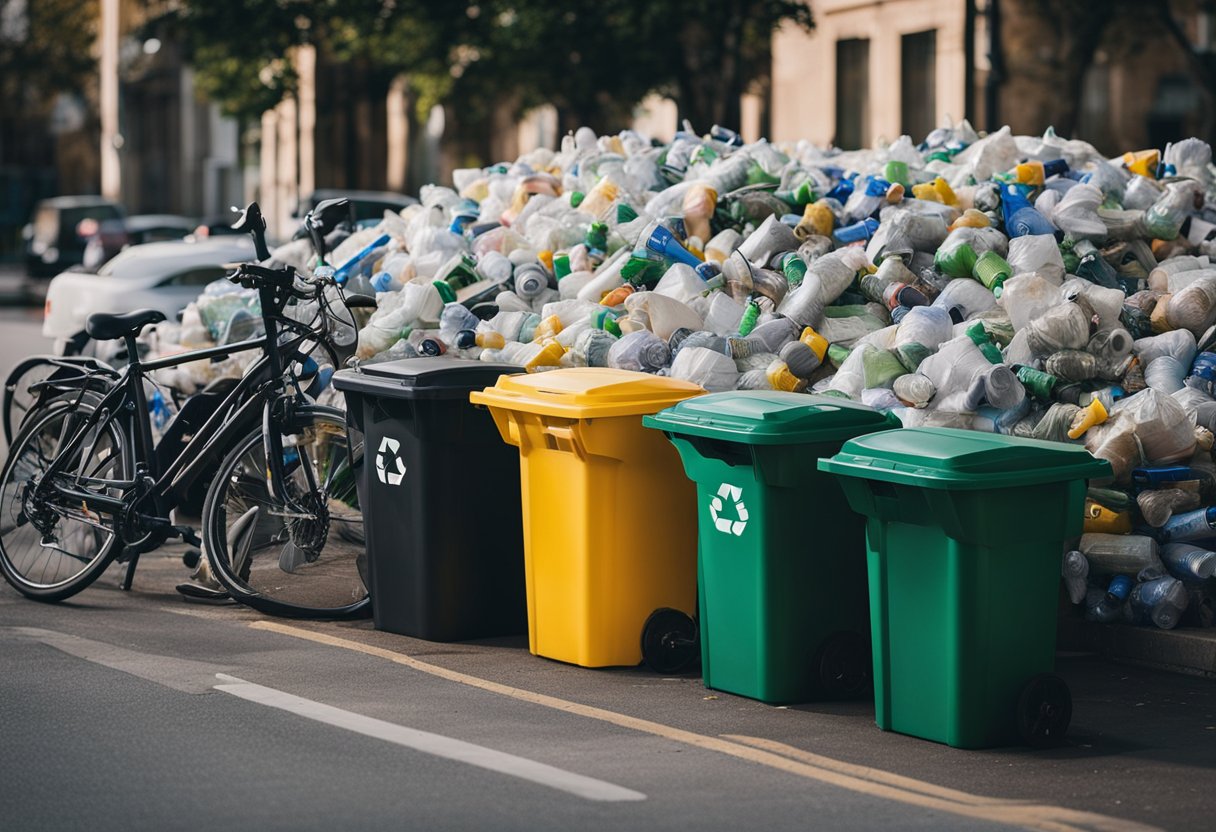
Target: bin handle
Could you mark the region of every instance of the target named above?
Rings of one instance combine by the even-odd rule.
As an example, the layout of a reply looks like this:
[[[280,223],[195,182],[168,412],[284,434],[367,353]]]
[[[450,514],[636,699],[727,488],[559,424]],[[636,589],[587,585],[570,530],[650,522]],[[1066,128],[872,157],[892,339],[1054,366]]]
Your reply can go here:
[[[588,457],[579,434],[573,426],[544,425],[544,434],[555,438],[561,450],[567,450],[575,454],[584,463]]]

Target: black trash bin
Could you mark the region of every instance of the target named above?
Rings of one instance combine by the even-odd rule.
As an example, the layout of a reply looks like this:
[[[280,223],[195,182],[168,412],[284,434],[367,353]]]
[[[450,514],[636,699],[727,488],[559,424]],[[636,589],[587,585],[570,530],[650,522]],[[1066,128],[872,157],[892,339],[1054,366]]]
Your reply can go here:
[[[360,492],[368,554],[368,584],[376,629],[434,641],[455,641],[527,633],[518,451],[502,442],[489,410],[469,403],[469,392],[493,385],[501,375],[523,372],[520,367],[441,357],[430,357],[387,362],[335,373],[332,383],[345,394],[351,428],[364,434],[365,461]]]

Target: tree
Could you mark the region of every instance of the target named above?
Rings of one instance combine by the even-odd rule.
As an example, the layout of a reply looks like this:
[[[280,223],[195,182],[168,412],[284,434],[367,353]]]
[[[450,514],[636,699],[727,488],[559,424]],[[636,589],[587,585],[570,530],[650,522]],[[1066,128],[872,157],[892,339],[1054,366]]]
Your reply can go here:
[[[767,73],[770,33],[785,22],[808,29],[812,24],[809,5],[795,0],[660,0],[642,5],[631,0],[568,0],[556,8],[545,0],[482,0],[476,3],[429,0],[283,0],[271,3],[248,0],[185,0],[167,15],[183,23],[179,30],[190,41],[201,86],[230,112],[255,115],[293,90],[295,80],[285,56],[294,45],[310,42],[339,60],[360,61],[389,77],[404,73],[418,108],[457,100],[468,122],[485,124],[491,109],[506,105],[520,112],[541,103],[552,103],[559,111],[562,129],[585,123],[604,130],[626,122],[635,104],[653,90],[672,95],[684,115],[702,130],[714,123],[739,124],[739,98],[753,80]]]
[[[1119,54],[1131,54],[1149,48],[1160,49],[1163,39],[1178,50],[1187,72],[1192,76],[1204,99],[1202,135],[1209,139],[1214,138],[1213,112],[1216,107],[1216,60],[1211,53],[1201,52],[1190,40],[1175,14],[1175,5],[1193,9],[1197,3],[1173,3],[1169,0],[1107,0],[1096,14],[1093,2],[1085,0],[1029,0],[1028,8],[1051,23],[1059,44],[1055,54],[1055,68],[1058,75],[1058,110],[1051,119],[1062,135],[1073,136],[1079,123],[1086,75],[1094,63],[1099,50],[1113,47]]]
[[[41,136],[41,131],[33,130],[33,125],[45,123],[57,95],[66,92],[82,94],[95,67],[93,53],[98,15],[98,0],[0,0],[0,123],[10,125],[27,124],[23,131],[27,136]],[[16,149],[11,160],[0,157],[0,162],[12,161],[22,164],[32,162],[21,157],[20,149]]]

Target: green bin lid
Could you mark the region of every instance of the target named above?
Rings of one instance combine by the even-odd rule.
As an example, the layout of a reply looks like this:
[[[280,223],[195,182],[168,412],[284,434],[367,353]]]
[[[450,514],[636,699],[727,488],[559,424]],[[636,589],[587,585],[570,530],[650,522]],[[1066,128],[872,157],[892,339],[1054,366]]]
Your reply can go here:
[[[898,421],[867,406],[839,398],[778,391],[733,391],[702,396],[679,403],[643,420],[644,425],[671,433],[719,439],[750,445],[804,444],[813,442],[836,441],[898,426]]]
[[[876,433],[849,440],[834,457],[819,460],[819,469],[835,474],[929,488],[969,490],[1030,485],[1110,476],[1111,469],[1108,461],[1096,459],[1080,446],[948,428],[907,428]]]

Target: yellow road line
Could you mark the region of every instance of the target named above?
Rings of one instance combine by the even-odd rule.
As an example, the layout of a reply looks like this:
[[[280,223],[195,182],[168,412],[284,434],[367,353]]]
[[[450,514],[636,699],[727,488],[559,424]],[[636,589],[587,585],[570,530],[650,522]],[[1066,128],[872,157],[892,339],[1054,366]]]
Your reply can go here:
[[[1161,832],[1155,827],[1111,817],[1059,807],[988,798],[938,786],[877,769],[840,762],[783,744],[757,738],[735,736],[713,737],[616,712],[498,683],[423,661],[389,650],[279,622],[261,620],[249,623],[251,627],[377,657],[443,679],[507,697],[722,754],[862,794],[978,820],[1017,826],[1042,832],[1078,832],[1090,828],[1122,832]]]

